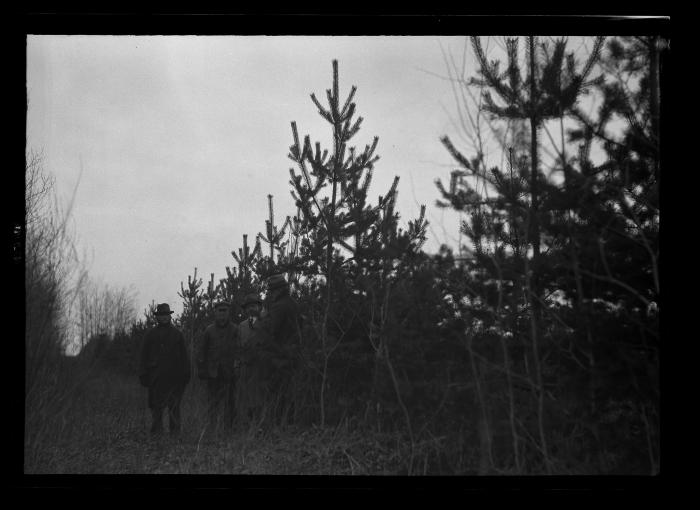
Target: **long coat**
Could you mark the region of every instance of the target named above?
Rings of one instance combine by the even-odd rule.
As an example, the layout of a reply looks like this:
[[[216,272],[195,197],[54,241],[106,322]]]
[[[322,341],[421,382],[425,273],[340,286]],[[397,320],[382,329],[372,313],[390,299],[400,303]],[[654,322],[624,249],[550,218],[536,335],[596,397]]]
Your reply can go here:
[[[251,408],[262,406],[266,389],[260,350],[266,339],[266,333],[262,328],[259,320],[254,322],[250,319],[246,319],[239,324],[241,351],[241,362],[237,382],[237,396],[236,400],[241,416],[245,416],[244,412]]]
[[[281,294],[270,304],[268,313],[261,321],[261,325],[266,334],[262,349],[265,360],[264,364],[266,377],[274,387],[286,384],[287,379],[293,369],[299,342],[300,315],[298,305],[295,300],[287,294]]]
[[[298,305],[294,299],[287,294],[282,294],[275,299],[269,306],[269,312],[262,321],[264,326],[272,341],[279,347],[286,346],[297,343],[298,339],[299,323],[300,314]]]
[[[183,334],[173,324],[159,324],[147,332],[142,347],[140,361],[139,376],[141,381],[149,390],[148,399],[150,408],[160,408],[174,403],[181,398],[185,388],[190,379],[190,362]]]
[[[226,380],[233,380],[238,359],[239,343],[239,335],[238,326],[230,320],[224,327],[219,327],[215,324],[211,324],[205,329],[199,353],[198,361],[200,377],[212,379],[218,378]]]

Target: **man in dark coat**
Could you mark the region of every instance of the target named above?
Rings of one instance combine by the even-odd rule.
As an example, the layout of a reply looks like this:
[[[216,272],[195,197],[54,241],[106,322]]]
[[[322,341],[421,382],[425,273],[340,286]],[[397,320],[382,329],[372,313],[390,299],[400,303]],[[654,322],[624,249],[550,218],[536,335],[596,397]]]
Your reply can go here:
[[[148,403],[153,415],[152,434],[160,434],[163,430],[163,413],[167,407],[169,418],[169,430],[173,435],[181,431],[180,404],[184,391],[190,379],[190,362],[183,334],[171,324],[171,311],[167,303],[157,304],[155,315],[158,324],[147,333],[142,346],[140,361],[139,379],[142,385],[148,388]]]
[[[264,381],[262,371],[260,353],[261,345],[265,343],[265,331],[261,328],[259,319],[262,305],[262,301],[257,294],[251,293],[246,296],[242,305],[247,317],[239,324],[241,349],[240,368],[236,385],[236,395],[237,415],[242,420],[255,423],[259,421],[264,398]]]
[[[199,378],[207,380],[208,408],[208,420],[212,429],[216,429],[221,408],[223,405],[225,427],[229,429],[233,426],[235,405],[235,379],[238,366],[239,334],[237,325],[230,318],[230,303],[221,300],[215,306],[215,322],[205,329],[198,358]]]
[[[290,295],[289,286],[283,275],[279,274],[270,277],[267,282],[267,310],[261,321],[261,325],[266,334],[266,341],[263,347],[265,359],[265,374],[270,395],[277,402],[276,409],[277,419],[288,417],[291,410],[293,391],[292,384],[299,346],[300,316],[298,304]]]

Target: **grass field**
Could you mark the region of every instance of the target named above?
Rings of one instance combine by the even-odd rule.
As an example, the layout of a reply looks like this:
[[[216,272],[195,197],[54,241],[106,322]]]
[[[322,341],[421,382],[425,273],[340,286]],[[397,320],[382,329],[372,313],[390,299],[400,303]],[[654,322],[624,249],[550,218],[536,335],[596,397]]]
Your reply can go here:
[[[184,395],[182,408],[183,432],[177,437],[163,436],[155,439],[149,435],[150,413],[146,406],[146,392],[134,378],[106,372],[96,372],[79,384],[59,411],[47,411],[39,430],[33,430],[25,438],[25,474],[269,474],[322,475],[364,475],[403,474],[405,453],[398,445],[396,438],[350,431],[347,425],[323,430],[314,426],[303,429],[297,427],[277,428],[263,432],[258,429],[238,427],[229,433],[205,431],[205,393],[198,381],[192,381]]]

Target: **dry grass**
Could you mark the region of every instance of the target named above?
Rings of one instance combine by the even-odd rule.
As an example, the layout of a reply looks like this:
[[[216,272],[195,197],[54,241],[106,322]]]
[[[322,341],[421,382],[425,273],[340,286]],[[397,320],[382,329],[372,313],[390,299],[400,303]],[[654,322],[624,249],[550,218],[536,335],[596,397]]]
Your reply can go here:
[[[108,373],[97,373],[84,380],[72,394],[69,402],[49,420],[43,421],[40,432],[35,431],[25,439],[25,473],[38,474],[144,474],[148,473],[229,474],[364,475],[401,474],[403,464],[399,450],[390,445],[395,438],[384,438],[350,431],[347,426],[330,429],[289,427],[272,429],[264,433],[255,427],[238,427],[230,433],[205,431],[205,394],[198,381],[192,381],[184,395],[182,412],[183,432],[179,437],[165,436],[153,439],[149,434],[150,414],[146,406],[146,392],[135,379]]]

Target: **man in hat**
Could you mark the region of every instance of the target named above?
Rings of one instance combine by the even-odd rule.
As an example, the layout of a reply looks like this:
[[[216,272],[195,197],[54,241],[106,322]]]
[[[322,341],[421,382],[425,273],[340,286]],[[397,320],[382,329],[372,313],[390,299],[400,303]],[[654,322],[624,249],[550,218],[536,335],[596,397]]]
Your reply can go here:
[[[243,420],[257,422],[260,418],[260,413],[263,401],[264,385],[260,355],[260,347],[265,341],[264,337],[265,333],[260,326],[260,317],[262,302],[258,294],[252,293],[245,296],[243,307],[246,317],[239,325],[241,349],[241,363],[236,386],[236,400],[239,417]]]
[[[225,301],[220,301],[215,304],[215,321],[205,329],[198,358],[199,372],[199,378],[207,380],[208,408],[208,420],[211,427],[215,430],[220,414],[220,410],[223,404],[223,415],[225,428],[229,429],[233,426],[235,401],[235,376],[238,363],[239,335],[238,327],[230,318],[230,304]]]
[[[299,344],[300,320],[299,308],[296,302],[290,295],[289,285],[282,274],[271,275],[267,281],[267,312],[261,320],[262,329],[266,333],[265,352],[267,358],[266,369],[266,375],[269,390],[271,395],[277,402],[277,412],[278,418],[284,418],[290,412],[292,389],[292,377],[295,368],[296,354]]]
[[[148,404],[152,412],[153,422],[151,430],[152,434],[160,434],[163,430],[163,413],[167,407],[169,418],[169,430],[173,435],[181,431],[180,404],[184,391],[190,379],[190,363],[184,336],[171,322],[172,311],[167,303],[157,304],[155,315],[158,324],[147,332],[142,347],[140,361],[139,378],[142,385],[148,388]]]

